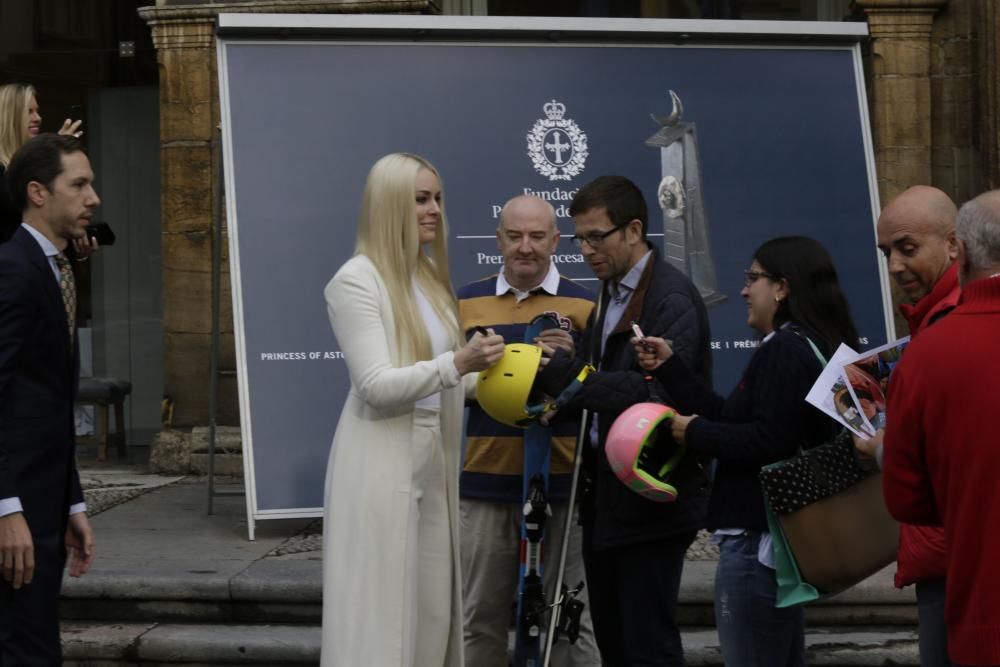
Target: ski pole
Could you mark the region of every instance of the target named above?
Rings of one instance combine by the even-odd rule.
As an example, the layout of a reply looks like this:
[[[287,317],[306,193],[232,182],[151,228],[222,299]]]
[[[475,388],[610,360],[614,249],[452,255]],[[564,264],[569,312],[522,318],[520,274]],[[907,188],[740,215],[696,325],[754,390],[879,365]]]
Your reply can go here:
[[[563,528],[562,540],[554,589],[557,602],[553,607],[550,615],[543,658],[542,667],[549,667],[558,618],[563,610],[561,597],[571,530],[574,514],[579,477],[581,468],[583,447],[588,434],[588,410],[583,410],[581,414],[580,428],[577,439],[574,455],[570,492],[566,516]]]

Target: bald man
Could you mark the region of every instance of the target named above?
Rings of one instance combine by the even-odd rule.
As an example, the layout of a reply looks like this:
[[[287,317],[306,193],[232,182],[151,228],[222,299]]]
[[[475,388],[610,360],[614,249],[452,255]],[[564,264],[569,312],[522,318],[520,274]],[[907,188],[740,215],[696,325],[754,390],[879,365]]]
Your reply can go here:
[[[889,272],[909,303],[899,306],[909,325],[911,336],[915,339],[928,327],[955,308],[959,301],[960,290],[956,260],[958,252],[955,224],[958,211],[953,201],[941,190],[928,186],[913,186],[886,205],[877,223],[878,248],[886,258]],[[895,582],[899,588],[915,583],[918,606],[920,655],[922,667],[950,666],[947,655],[947,635],[944,617],[946,564],[947,560],[943,528],[902,524]],[[881,431],[875,439],[857,442],[859,450],[881,457],[882,435]]]
[[[941,287],[957,288],[957,274],[953,266],[957,252],[955,232],[956,206],[948,196],[939,189],[927,186],[914,186],[902,193],[884,209],[878,221],[877,232],[879,249],[885,255],[890,273],[910,303],[928,307],[934,305],[922,303],[950,272],[950,279]],[[912,305],[900,309],[908,320],[916,307]],[[930,324],[921,320],[920,324]]]
[[[475,403],[469,410],[465,456],[460,481],[460,538],[464,601],[465,661],[471,667],[506,667],[509,624],[518,584],[520,532],[524,499],[522,493],[524,431],[495,422]],[[592,293],[560,275],[553,260],[560,238],[553,206],[536,196],[520,195],[509,200],[502,209],[496,239],[504,263],[499,273],[460,288],[457,293],[463,329],[470,332],[477,326],[490,327],[510,342],[523,341],[529,322],[542,313],[556,313],[566,329],[549,329],[538,337],[547,344],[572,350],[594,306]],[[561,549],[563,527],[568,517],[568,500],[577,425],[568,422],[553,427],[548,497],[552,513],[546,523],[543,548],[545,600],[554,602],[557,559]],[[588,609],[584,611],[579,640],[573,645],[562,639],[553,647],[553,667],[598,667],[601,663]],[[573,520],[564,581],[572,586],[584,579],[580,526]]]

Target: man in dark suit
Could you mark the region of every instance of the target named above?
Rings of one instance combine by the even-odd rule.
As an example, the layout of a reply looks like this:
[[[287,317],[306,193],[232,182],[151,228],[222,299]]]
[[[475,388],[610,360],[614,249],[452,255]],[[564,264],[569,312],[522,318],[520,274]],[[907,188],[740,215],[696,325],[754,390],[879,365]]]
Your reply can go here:
[[[59,665],[61,660],[58,614],[58,599],[64,566],[68,563],[71,577],[88,572],[95,554],[94,537],[86,512],[74,459],[74,426],[73,407],[78,371],[75,282],[64,251],[71,240],[82,238],[93,211],[100,201],[93,187],[93,172],[79,142],[74,137],[43,134],[29,140],[14,154],[6,174],[13,203],[23,212],[23,223],[10,240],[0,246],[0,573],[0,667]]]

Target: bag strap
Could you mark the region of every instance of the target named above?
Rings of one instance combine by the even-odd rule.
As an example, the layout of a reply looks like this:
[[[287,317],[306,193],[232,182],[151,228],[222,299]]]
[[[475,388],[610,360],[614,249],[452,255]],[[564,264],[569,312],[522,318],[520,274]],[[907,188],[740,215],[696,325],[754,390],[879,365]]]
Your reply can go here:
[[[823,368],[827,367],[828,361],[821,352],[816,344],[806,335],[796,328],[792,328],[793,331],[807,342]],[[846,430],[835,421],[831,420],[831,421],[840,428],[835,428],[839,434]],[[799,453],[803,451],[800,446]]]
[[[796,328],[793,328],[792,331],[805,340],[808,344],[823,368],[827,367],[828,362],[815,343],[806,335]]]

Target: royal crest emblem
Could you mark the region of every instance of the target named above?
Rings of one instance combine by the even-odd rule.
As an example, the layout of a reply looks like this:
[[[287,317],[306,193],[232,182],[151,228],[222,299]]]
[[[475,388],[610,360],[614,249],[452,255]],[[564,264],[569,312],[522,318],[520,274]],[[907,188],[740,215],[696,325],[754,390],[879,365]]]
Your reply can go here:
[[[574,121],[564,117],[567,108],[564,104],[554,100],[543,105],[543,110],[546,115],[546,119],[539,119],[527,135],[527,152],[537,172],[553,181],[562,180],[567,181],[583,172],[588,154],[587,137]]]

